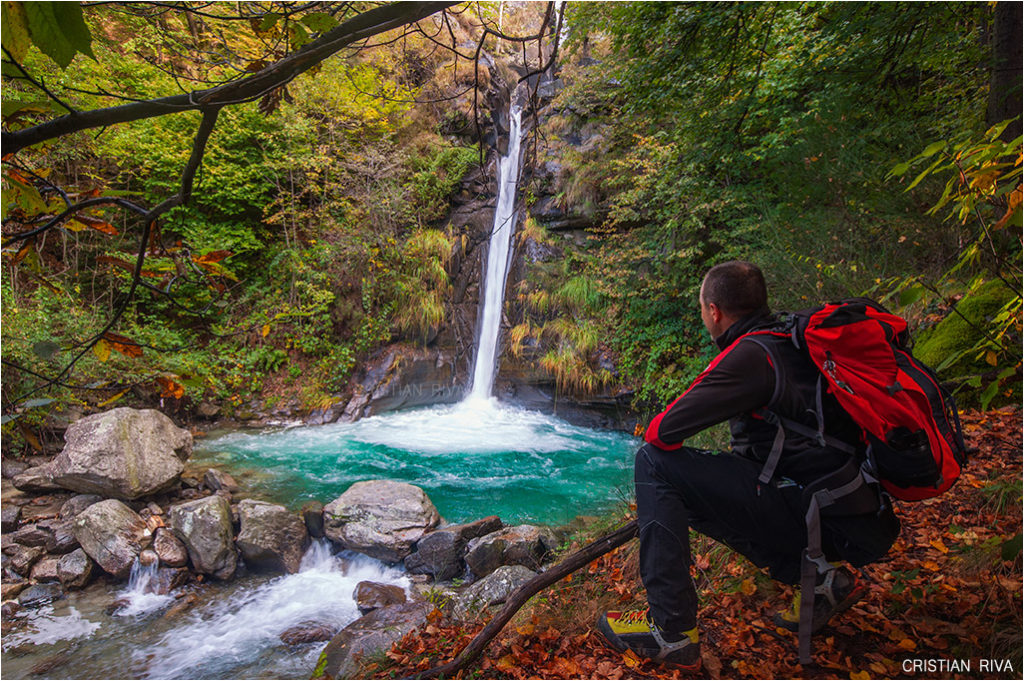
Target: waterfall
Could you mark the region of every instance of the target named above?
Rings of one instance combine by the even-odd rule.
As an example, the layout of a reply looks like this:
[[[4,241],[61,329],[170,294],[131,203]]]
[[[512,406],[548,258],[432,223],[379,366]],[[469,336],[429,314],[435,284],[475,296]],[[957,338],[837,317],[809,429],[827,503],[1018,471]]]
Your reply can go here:
[[[496,366],[496,353],[501,321],[512,234],[515,226],[515,203],[520,161],[520,139],[521,105],[512,104],[509,114],[509,137],[507,153],[499,159],[497,202],[489,245],[487,262],[482,285],[483,310],[479,326],[477,350],[470,396],[470,400],[485,400],[490,397]]]

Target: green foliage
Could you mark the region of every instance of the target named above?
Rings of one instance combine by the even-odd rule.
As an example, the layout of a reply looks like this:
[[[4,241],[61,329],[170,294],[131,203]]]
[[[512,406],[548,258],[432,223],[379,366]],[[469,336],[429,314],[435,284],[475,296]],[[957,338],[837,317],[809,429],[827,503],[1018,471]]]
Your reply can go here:
[[[30,45],[34,45],[62,68],[66,68],[79,52],[95,59],[91,48],[92,36],[85,22],[80,4],[65,2],[34,1],[30,2],[7,2],[3,4],[2,14],[3,28],[3,48],[17,61],[22,61]]]
[[[414,158],[411,165],[413,173],[407,186],[412,195],[418,223],[425,224],[442,217],[449,202],[450,196],[472,165],[478,161],[479,151],[476,146],[463,147],[440,145],[431,148],[425,155]]]

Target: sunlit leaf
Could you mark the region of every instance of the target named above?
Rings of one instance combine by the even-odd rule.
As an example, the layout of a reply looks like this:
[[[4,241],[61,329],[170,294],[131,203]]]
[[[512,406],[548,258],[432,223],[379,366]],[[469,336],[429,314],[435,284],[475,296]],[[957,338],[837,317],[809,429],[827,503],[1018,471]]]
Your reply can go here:
[[[28,29],[28,22],[25,12],[25,3],[21,2],[3,1],[2,6],[2,46],[16,61],[21,62],[31,44],[31,40]]]
[[[111,351],[111,345],[105,340],[101,338],[93,347],[92,350],[95,356],[102,362],[106,362],[109,358]]]
[[[128,337],[110,332],[103,333],[103,338],[110,346],[113,349],[124,355],[131,357],[143,357],[143,350],[140,345]]]

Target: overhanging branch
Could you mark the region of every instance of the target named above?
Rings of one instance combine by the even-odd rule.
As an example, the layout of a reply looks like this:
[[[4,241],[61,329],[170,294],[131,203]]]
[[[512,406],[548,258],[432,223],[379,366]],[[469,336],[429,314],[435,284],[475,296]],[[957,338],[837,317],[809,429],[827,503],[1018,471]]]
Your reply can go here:
[[[79,131],[185,111],[205,109],[254,100],[289,81],[352,43],[425,18],[456,3],[452,2],[395,2],[366,11],[344,22],[300,50],[245,78],[204,90],[83,112],[74,112],[47,122],[15,132],[3,132],[0,138],[5,153],[16,153],[28,146]]]

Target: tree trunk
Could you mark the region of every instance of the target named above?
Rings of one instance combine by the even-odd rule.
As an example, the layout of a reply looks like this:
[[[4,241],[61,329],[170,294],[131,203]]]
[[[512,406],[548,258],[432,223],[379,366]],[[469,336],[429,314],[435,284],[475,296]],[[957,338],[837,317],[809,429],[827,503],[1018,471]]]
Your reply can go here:
[[[995,4],[991,72],[986,121],[990,126],[1007,119],[1018,117],[1004,131],[1001,137],[1005,142],[1014,139],[1022,134],[1022,13],[1024,3],[1003,0]]]

